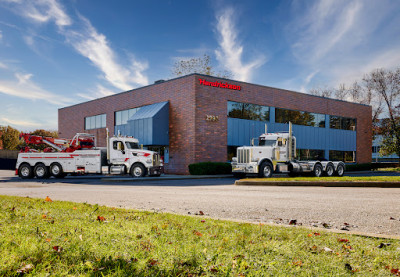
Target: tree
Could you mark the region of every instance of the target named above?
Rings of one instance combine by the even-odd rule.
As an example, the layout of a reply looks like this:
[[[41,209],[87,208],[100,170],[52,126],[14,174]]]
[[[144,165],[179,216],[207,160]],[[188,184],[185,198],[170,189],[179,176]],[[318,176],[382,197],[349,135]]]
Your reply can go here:
[[[8,150],[17,150],[20,143],[19,136],[20,132],[10,126],[6,126],[8,127],[0,127],[0,131],[1,135],[0,139],[2,140],[3,148],[3,149]]]
[[[194,73],[196,73],[224,78],[231,78],[232,76],[231,72],[225,71],[219,72],[215,72],[211,63],[211,59],[209,55],[205,54],[201,57],[195,58],[185,59],[175,62],[175,63],[172,69],[173,76],[182,76]]]

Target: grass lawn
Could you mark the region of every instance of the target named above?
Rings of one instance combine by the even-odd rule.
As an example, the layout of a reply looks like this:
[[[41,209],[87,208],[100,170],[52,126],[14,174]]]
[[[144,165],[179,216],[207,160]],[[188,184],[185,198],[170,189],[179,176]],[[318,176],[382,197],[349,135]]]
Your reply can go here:
[[[277,178],[248,178],[244,180],[249,181],[258,181],[281,182],[287,182],[294,181],[292,182],[300,181],[323,182],[366,182],[364,181],[371,182],[400,182],[400,176],[373,176],[367,177],[363,176],[357,177],[343,176],[345,177],[318,177],[320,178],[312,177],[299,177]]]
[[[200,216],[193,217],[169,214],[120,209],[94,205],[38,199],[4,196],[0,196],[0,276],[38,275],[101,276],[105,275],[124,276],[270,276],[338,276],[355,274],[361,276],[400,276],[400,241],[322,232],[318,233],[310,229],[248,224],[214,220]]]

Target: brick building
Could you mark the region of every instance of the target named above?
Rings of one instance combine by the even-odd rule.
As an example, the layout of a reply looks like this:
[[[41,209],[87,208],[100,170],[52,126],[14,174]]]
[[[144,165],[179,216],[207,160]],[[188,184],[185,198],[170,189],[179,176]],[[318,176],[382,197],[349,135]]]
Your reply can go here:
[[[158,81],[151,85],[71,106],[59,109],[58,125],[60,137],[71,138],[78,132],[84,132],[96,134],[98,146],[105,146],[106,128],[110,130],[111,134],[131,135],[137,138],[146,148],[160,152],[165,160],[165,168],[168,173],[186,174],[190,163],[206,161],[229,161],[238,146],[249,145],[251,140],[264,132],[266,123],[269,132],[288,131],[288,121],[294,123],[293,130],[297,140],[298,156],[302,159],[311,159],[322,156],[327,159],[362,163],[371,162],[371,118],[372,108],[368,106],[280,89],[197,74],[192,74],[167,81]]]

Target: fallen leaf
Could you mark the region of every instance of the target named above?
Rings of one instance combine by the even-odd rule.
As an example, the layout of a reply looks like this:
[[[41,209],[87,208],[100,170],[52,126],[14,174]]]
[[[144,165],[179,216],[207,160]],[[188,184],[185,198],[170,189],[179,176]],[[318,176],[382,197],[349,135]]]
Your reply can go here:
[[[48,197],[50,196],[46,196],[45,201],[48,202],[54,202]]]
[[[349,240],[347,239],[338,239],[338,242],[349,242]]]
[[[320,236],[322,234],[318,233],[314,233],[315,236]]]
[[[158,262],[158,261],[154,259],[150,259],[148,262],[148,265],[153,266],[159,263]]]
[[[395,275],[400,276],[400,269],[392,268],[391,271],[391,273]]]
[[[325,228],[330,228],[331,226],[331,225],[327,223],[324,223],[321,225]]]
[[[73,207],[73,210],[76,210],[77,208],[78,207]]]
[[[307,237],[312,237],[314,235],[311,233],[307,235],[309,236]]]
[[[53,239],[50,238],[47,238],[46,241],[49,242]]]
[[[82,242],[83,240],[82,235],[83,234],[79,235],[79,238]]]
[[[64,249],[63,248],[58,246],[54,246],[52,247],[53,249],[54,250],[59,253],[60,252]]]
[[[28,265],[25,265],[19,269],[18,268],[17,273],[24,274],[28,273],[33,270],[34,266],[35,265],[30,264],[26,264]]]
[[[350,264],[346,263],[345,265],[345,269],[350,270],[348,271],[353,271],[353,269]]]
[[[351,249],[353,248],[349,245],[345,245],[345,243],[342,247],[345,249]]]
[[[42,217],[43,219],[47,218],[47,215],[43,214]]]
[[[201,223],[205,223],[205,220],[201,220]]]
[[[97,221],[102,222],[106,220],[105,218],[101,216],[97,216]]]
[[[194,234],[200,237],[204,235],[203,234],[196,230],[194,230],[193,233]]]
[[[214,273],[218,272],[218,269],[217,269],[213,267],[209,270]]]
[[[302,261],[296,261],[292,263],[294,264],[292,265],[298,266],[302,266],[303,265]]]
[[[204,212],[203,211],[199,211],[199,215],[203,216],[204,214]]]
[[[292,219],[289,221],[289,225],[296,225],[297,224],[297,220],[296,219]]]

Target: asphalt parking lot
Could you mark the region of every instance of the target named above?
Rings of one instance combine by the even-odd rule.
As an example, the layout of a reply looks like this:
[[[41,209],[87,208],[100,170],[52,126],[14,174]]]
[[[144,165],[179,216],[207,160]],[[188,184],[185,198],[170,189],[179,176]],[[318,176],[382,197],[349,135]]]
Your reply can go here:
[[[0,170],[0,194],[44,198],[48,196],[54,200],[61,200],[104,205],[110,206],[166,212],[195,216],[201,211],[207,216],[214,218],[266,223],[287,224],[292,220],[296,220],[297,225],[319,228],[327,228],[336,230],[345,229],[345,232],[360,232],[400,236],[400,188],[304,187],[273,187],[233,186],[235,178],[201,179],[184,179],[166,180],[161,178],[154,180],[117,182],[111,178],[107,180],[96,177],[84,178],[74,177],[61,180],[52,179],[40,180],[22,180],[14,176],[12,171]]]

